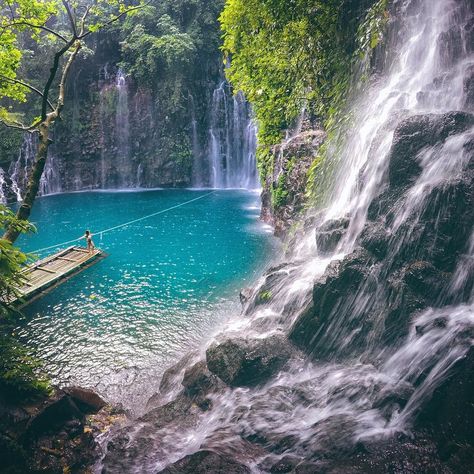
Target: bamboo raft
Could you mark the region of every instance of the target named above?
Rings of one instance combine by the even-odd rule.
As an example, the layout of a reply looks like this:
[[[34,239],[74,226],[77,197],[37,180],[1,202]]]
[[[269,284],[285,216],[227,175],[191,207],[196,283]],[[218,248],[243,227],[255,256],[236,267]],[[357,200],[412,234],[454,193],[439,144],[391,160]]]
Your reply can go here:
[[[96,263],[106,255],[99,249],[95,249],[91,252],[82,247],[73,246],[38,261],[24,269],[23,272],[25,279],[23,286],[18,289],[20,297],[12,299],[11,304],[22,306],[41,296],[46,292],[57,286],[76,274]]]

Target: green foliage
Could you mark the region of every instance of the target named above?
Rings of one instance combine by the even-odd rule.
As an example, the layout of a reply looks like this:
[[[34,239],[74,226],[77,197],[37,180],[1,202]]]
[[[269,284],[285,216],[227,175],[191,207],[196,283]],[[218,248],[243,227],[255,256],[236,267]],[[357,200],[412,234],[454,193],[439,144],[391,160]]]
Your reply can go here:
[[[0,318],[8,315],[9,311],[7,305],[12,296],[17,295],[17,288],[25,281],[21,270],[30,257],[22,252],[6,240],[0,238]],[[17,220],[13,212],[4,206],[0,204],[0,232],[3,232],[7,227],[11,226],[23,233],[33,231],[34,227],[28,222]]]
[[[368,11],[363,22],[359,26],[357,37],[358,41],[358,52],[360,57],[362,58],[377,46],[383,38],[383,33],[389,18],[387,8],[388,0],[378,0]]]
[[[23,109],[17,104],[28,103],[29,113],[27,117],[30,129],[35,128],[44,118],[38,120],[40,104],[45,96],[52,102],[50,95],[51,87],[58,87],[60,82],[56,74],[58,67],[53,67],[57,53],[59,61],[57,65],[61,69],[79,44],[81,45],[89,34],[102,28],[115,21],[131,9],[138,7],[138,3],[132,4],[126,0],[60,0],[16,0],[0,8],[0,121],[10,126],[24,126],[22,121]],[[89,48],[82,48],[85,54],[90,53]]]
[[[326,193],[330,186],[333,173],[344,146],[347,133],[353,122],[352,117],[347,111],[345,105],[345,99],[351,91],[351,87],[355,89],[363,87],[369,73],[369,60],[372,52],[381,42],[389,18],[387,8],[388,0],[377,0],[367,11],[357,30],[357,48],[351,59],[352,63],[358,61],[361,67],[356,78],[357,83],[353,83],[346,90],[344,100],[338,103],[338,107],[331,109],[325,122],[325,127],[327,131],[327,139],[321,147],[308,172],[308,181],[306,195],[308,204],[323,206]]]
[[[8,7],[0,7],[0,29],[1,33],[0,50],[0,97],[6,98],[20,102],[25,102],[27,97],[28,89],[22,85],[16,82],[19,69],[24,53],[20,43],[23,35],[28,33],[31,39],[38,41],[40,37],[37,26],[44,25],[51,16],[57,14],[58,0],[18,0],[11,3]],[[0,110],[0,118],[8,118],[11,112],[10,107],[2,106]]]
[[[221,7],[220,2],[189,0],[174,1],[170,0],[153,0],[150,4],[125,21],[119,31],[123,39],[121,44],[123,60],[120,66],[137,79],[138,83],[153,86],[160,82],[167,81],[173,81],[178,77],[183,77],[200,58],[200,54],[208,49],[213,50],[217,49],[218,37],[217,17]]]
[[[135,25],[121,45],[124,59],[122,66],[142,84],[153,85],[158,75],[165,75],[181,71],[189,64],[196,49],[190,35],[179,31],[177,24],[173,21],[169,15],[162,15],[155,24],[156,35],[147,33],[146,27],[140,23]],[[140,20],[140,15],[136,15],[129,23],[134,23]],[[155,10],[149,6],[145,14],[148,15],[150,10]]]
[[[271,146],[281,141],[285,131],[293,126],[303,107],[311,118],[324,124],[326,130],[342,128],[350,121],[350,116],[344,113],[344,108],[351,86],[353,66],[356,57],[379,44],[387,17],[386,8],[387,0],[314,0],[227,0],[220,20],[224,40],[223,51],[230,64],[226,74],[235,88],[242,90],[253,105],[259,127],[259,139],[258,162],[262,180],[266,180],[273,168]],[[279,182],[272,192],[274,206],[282,205],[288,197]],[[325,154],[324,148],[311,167],[310,180],[320,171]]]
[[[21,132],[7,129],[5,128],[0,128],[0,163],[9,164],[14,157],[18,154],[18,150],[20,149],[22,140],[22,136]]]
[[[287,202],[288,194],[289,196],[289,191],[285,187],[285,180],[283,175],[281,175],[277,183],[277,186],[272,186],[272,205],[277,208],[284,206]]]
[[[40,375],[40,363],[32,357],[24,347],[13,337],[2,330],[0,334],[0,392],[8,397],[17,400],[32,399],[43,395],[47,395],[51,392],[51,387],[48,380]]]
[[[345,11],[352,2],[339,0],[292,0],[291,5],[281,0],[228,0],[220,19],[224,35],[224,53],[232,60],[227,75],[236,88],[242,90],[254,106],[260,127],[259,138],[262,145],[276,144],[281,138],[283,131],[291,126],[305,104],[309,103],[313,113],[325,118],[332,107],[343,98],[350,76],[350,56],[355,47],[355,26],[351,23],[343,24],[347,16]]]

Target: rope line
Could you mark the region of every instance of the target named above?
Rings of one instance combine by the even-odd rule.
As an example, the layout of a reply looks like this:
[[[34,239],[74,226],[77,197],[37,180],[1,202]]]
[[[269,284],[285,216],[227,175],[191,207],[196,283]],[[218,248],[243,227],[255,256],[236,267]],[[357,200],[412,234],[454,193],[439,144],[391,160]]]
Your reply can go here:
[[[150,218],[170,211],[184,206],[209,196],[216,193],[213,191],[203,195],[185,202],[160,211],[151,214],[107,229],[100,231],[94,233],[93,235],[100,235],[100,239],[102,240],[102,235],[119,229]],[[48,247],[46,247],[30,252],[34,254],[42,252],[60,247],[71,244],[83,239],[83,236],[75,239],[56,244]]]

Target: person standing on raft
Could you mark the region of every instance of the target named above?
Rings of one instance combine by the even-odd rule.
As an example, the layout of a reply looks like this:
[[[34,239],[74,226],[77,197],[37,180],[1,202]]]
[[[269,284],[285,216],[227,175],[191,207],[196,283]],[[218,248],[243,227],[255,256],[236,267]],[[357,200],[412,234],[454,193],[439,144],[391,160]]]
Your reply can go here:
[[[83,238],[86,240],[87,246],[88,251],[91,252],[95,249],[95,246],[92,240],[92,235],[89,230],[86,230]]]

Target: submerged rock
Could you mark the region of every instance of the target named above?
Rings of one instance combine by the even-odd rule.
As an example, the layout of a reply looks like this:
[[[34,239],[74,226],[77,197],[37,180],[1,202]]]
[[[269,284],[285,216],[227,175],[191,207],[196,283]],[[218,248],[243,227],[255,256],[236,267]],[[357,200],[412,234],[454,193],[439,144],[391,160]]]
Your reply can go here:
[[[206,352],[207,365],[210,371],[230,386],[253,386],[265,382],[279,371],[289,359],[293,351],[287,340],[282,336],[271,336],[263,339],[229,339],[224,342],[210,347]]]
[[[157,474],[207,474],[211,473],[220,474],[250,474],[251,470],[246,466],[237,462],[230,457],[226,455],[219,454],[208,450],[204,450],[185,457],[164,469]]]

